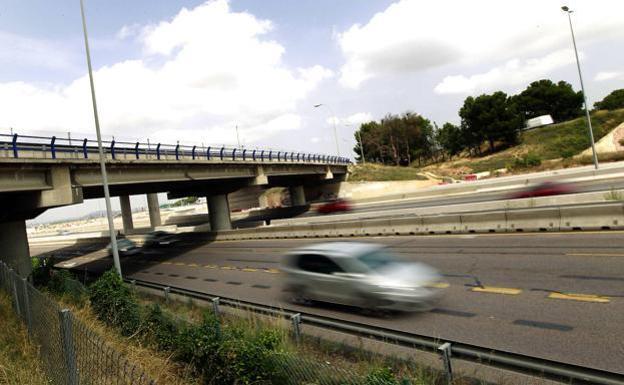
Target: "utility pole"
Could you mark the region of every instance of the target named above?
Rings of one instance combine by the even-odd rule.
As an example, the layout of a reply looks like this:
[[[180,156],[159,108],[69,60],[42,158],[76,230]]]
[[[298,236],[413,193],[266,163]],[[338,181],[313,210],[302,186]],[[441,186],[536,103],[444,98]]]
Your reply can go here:
[[[573,11],[566,6],[562,6],[561,9],[567,13],[572,39],[578,71],[582,92],[587,124],[588,128],[592,151],[593,157],[593,162],[596,170],[599,168],[598,160],[596,151],[595,146],[592,126],[588,106],[586,94],[584,86],[580,64],[577,49],[573,27],[571,19],[571,14]]]
[[[116,270],[121,278],[122,274],[116,237],[113,218],[106,170],[105,159],[102,143],[100,129],[94,84],[88,39],[87,29],[84,9],[83,0],[80,0],[80,5],[87,62],[90,84],[92,103],[97,139],[101,172],[107,215],[110,238],[114,264]]]

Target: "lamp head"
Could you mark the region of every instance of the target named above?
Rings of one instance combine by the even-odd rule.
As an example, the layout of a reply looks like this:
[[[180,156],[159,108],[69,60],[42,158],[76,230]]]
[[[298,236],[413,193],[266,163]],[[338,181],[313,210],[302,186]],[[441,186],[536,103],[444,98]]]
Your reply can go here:
[[[316,104],[312,107],[317,108],[323,105],[322,104],[322,103],[317,103],[319,104]]]
[[[568,6],[562,6],[561,9],[565,12],[570,12],[570,10]]]

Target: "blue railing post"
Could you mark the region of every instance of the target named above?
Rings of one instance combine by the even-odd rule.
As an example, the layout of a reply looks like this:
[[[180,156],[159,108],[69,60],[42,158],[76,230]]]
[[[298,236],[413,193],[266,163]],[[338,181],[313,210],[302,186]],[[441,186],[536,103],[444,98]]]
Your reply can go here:
[[[300,153],[297,153],[297,162],[301,161],[300,160]]]
[[[247,150],[245,148],[242,152],[242,158],[244,162],[246,159],[246,154]]]
[[[115,142],[114,138],[111,142],[110,150],[112,159],[115,159]]]
[[[179,160],[179,147],[180,147],[179,143],[177,143],[175,149],[175,156],[176,160]]]
[[[292,159],[290,159],[292,163],[294,160],[294,152],[291,152],[291,157],[290,158]]]
[[[232,152],[232,159],[233,161],[236,160],[236,153],[237,149],[235,147]]]
[[[196,146],[194,145],[192,149],[192,160],[195,160],[196,154]]]
[[[252,152],[252,160],[255,161],[256,161],[256,150],[255,148]]]
[[[14,158],[18,158],[18,151],[17,142],[18,134],[14,134],[12,140],[12,146],[13,154]]]
[[[139,147],[140,143],[137,141],[135,144],[135,157],[138,161],[139,157]]]
[[[272,161],[272,151],[269,151],[269,161]]]
[[[210,160],[210,154],[211,148],[212,147],[208,146],[206,153],[207,160]]]
[[[161,143],[158,143],[156,149],[157,156],[157,160],[160,160],[161,156],[160,155],[160,151]]]
[[[279,151],[278,150],[277,156],[277,160],[280,161],[281,160],[280,157],[281,152]]]
[[[220,151],[220,159],[223,160],[225,147],[222,147]]]
[[[83,141],[83,145],[82,146],[84,158],[86,159],[88,158],[88,154],[87,145],[88,141],[86,137]]]
[[[52,136],[50,146],[51,154],[53,159],[56,159],[56,147],[55,143],[56,139],[56,136]],[[14,156],[17,157],[17,155]]]
[[[264,154],[265,150],[262,150],[261,153],[261,161],[264,162]]]

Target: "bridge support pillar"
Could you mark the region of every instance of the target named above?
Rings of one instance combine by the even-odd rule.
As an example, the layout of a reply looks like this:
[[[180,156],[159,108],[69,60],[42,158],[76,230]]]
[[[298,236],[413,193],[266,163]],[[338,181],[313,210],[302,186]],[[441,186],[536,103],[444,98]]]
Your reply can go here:
[[[0,258],[11,267],[22,277],[29,277],[32,270],[28,240],[27,236],[25,220],[16,220],[14,221],[0,223],[0,245],[2,245],[2,251]]]
[[[232,229],[230,214],[229,203],[227,198],[227,194],[220,194],[216,195],[207,196],[208,209],[211,229],[213,231],[228,230]]]
[[[133,224],[132,211],[131,207],[130,198],[128,195],[119,196],[123,225],[123,229],[125,234],[130,233],[134,229]]]
[[[149,193],[147,195],[148,211],[149,209],[150,227],[154,228],[161,225],[161,218],[158,197],[157,193]]]
[[[306,201],[304,188],[301,184],[296,186],[291,186],[289,187],[289,191],[291,199],[291,206],[302,206],[306,204]]]

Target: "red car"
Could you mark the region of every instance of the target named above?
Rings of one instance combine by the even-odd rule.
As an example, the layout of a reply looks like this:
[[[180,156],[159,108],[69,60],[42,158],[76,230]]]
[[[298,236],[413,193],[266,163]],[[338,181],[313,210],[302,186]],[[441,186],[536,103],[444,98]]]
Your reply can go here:
[[[321,214],[327,214],[337,212],[346,212],[352,210],[351,204],[347,201],[343,199],[337,199],[332,201],[325,203],[321,205],[317,208],[317,212]]]
[[[574,193],[575,191],[571,185],[563,183],[549,182],[543,182],[522,191],[516,192],[511,194],[507,199],[515,199],[537,197],[558,195],[565,194]]]

